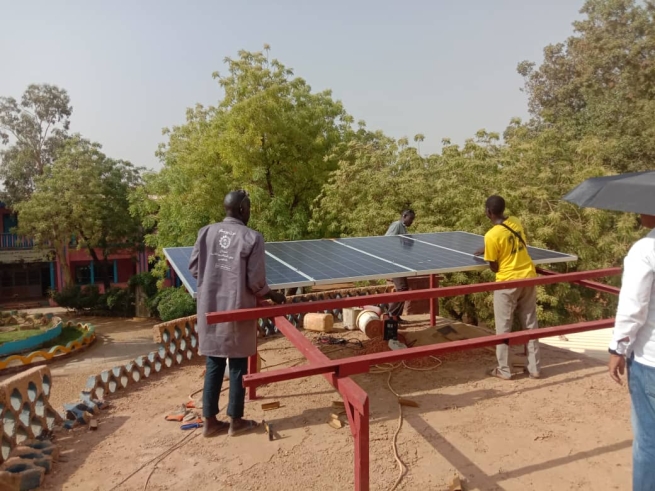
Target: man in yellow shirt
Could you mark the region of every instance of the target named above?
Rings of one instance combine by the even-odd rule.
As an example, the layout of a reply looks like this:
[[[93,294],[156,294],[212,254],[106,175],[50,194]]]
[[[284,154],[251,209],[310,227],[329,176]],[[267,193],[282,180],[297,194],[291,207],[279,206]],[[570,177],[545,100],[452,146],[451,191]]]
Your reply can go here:
[[[509,281],[536,277],[537,273],[528,252],[525,232],[517,217],[505,217],[505,200],[499,196],[490,196],[486,202],[486,215],[494,225],[484,236],[484,248],[476,251],[476,255],[484,255],[484,260],[489,262],[491,270],[496,274],[496,281]],[[507,333],[511,331],[513,316],[515,311],[523,329],[538,329],[536,306],[536,286],[498,290],[494,292],[494,313],[497,334]],[[490,375],[508,381],[512,376],[509,364],[509,345],[501,344],[496,347],[498,366],[490,371]],[[527,370],[531,378],[540,378],[540,361],[538,340],[528,341],[528,365]]]

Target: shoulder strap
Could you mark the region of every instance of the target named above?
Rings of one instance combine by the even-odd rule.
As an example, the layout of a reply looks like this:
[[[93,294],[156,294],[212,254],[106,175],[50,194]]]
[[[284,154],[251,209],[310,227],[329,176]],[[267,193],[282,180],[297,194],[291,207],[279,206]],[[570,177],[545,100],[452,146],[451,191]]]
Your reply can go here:
[[[526,249],[527,252],[527,245],[521,234],[517,232],[508,226],[504,223],[500,223],[499,225],[505,228],[510,231],[513,235],[515,235]]]

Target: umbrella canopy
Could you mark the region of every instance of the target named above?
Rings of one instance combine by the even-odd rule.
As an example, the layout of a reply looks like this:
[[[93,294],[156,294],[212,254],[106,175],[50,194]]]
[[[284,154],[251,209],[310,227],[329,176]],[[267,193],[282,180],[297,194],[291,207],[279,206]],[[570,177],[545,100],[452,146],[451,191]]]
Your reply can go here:
[[[651,215],[655,215],[655,171],[640,172],[593,178],[586,180],[564,196],[563,200],[573,203],[581,207],[597,208],[607,210]]]

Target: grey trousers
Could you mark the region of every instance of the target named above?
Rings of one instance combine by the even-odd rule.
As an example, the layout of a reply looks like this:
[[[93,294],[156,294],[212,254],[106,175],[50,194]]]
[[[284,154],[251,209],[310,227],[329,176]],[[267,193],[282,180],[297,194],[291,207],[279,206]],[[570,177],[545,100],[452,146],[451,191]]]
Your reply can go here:
[[[511,332],[513,316],[514,312],[518,316],[522,329],[534,329],[538,328],[536,308],[536,287],[517,288],[494,291],[494,310],[497,335]],[[510,378],[511,374],[509,363],[509,345],[500,343],[496,348],[496,352],[498,363],[498,370],[503,377]],[[532,340],[527,343],[528,351],[528,370],[530,374],[538,374],[540,369],[539,340]]]
[[[388,311],[389,315],[398,317],[402,315],[405,307],[405,302],[395,302],[390,304]],[[391,281],[393,281],[395,288],[396,292],[406,291],[410,288],[408,288],[407,278],[395,278]]]

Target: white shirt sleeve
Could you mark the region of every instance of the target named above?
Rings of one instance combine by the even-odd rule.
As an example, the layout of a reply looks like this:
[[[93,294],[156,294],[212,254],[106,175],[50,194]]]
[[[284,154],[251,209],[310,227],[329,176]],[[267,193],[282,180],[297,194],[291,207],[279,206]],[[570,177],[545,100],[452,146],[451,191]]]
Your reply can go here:
[[[639,241],[631,249],[624,261],[624,270],[612,340],[610,347],[621,354],[626,354],[627,348],[635,339],[638,332],[645,324],[648,316],[654,277],[654,267],[652,255],[649,250],[648,243],[639,244]]]

